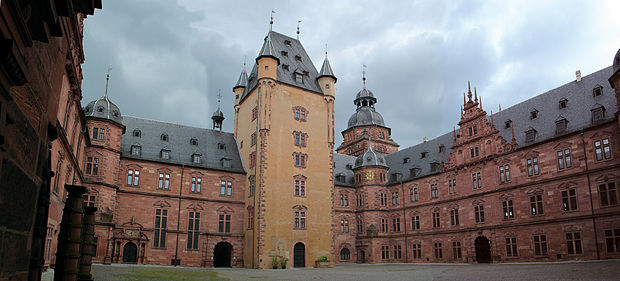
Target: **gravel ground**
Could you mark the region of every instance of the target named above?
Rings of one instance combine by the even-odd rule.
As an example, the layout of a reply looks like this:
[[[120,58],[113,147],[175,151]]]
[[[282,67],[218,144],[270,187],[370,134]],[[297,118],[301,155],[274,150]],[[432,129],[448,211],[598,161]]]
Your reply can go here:
[[[391,281],[402,280],[620,280],[620,260],[542,263],[486,264],[348,264],[338,265],[333,268],[321,269],[308,268],[300,269],[273,270],[269,269],[265,270],[230,268],[207,269],[203,268],[177,267],[144,265],[93,265],[92,273],[95,280],[235,280],[350,280],[354,281],[365,280],[387,280]],[[52,280],[53,273],[49,271],[44,273],[43,280]]]

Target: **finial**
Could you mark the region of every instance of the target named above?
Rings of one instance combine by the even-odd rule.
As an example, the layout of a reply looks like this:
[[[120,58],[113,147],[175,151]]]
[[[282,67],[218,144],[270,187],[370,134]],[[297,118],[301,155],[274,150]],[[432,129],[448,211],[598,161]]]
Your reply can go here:
[[[363,65],[363,73],[362,71],[363,77],[363,88],[366,89],[366,76],[365,78],[366,71],[366,67],[367,67],[364,63]]]
[[[501,113],[501,102],[499,105],[499,110]]]
[[[467,104],[466,103],[466,95],[467,94],[463,93],[463,105]]]
[[[247,56],[244,56],[244,61],[243,65],[244,69],[243,67],[244,71],[246,71],[246,64]]]
[[[221,89],[218,89],[218,96],[217,94],[218,102],[218,110],[220,110],[220,105],[222,96],[221,93]]]
[[[108,95],[108,87],[110,76],[110,71],[113,69],[110,67],[109,66],[107,70],[106,81],[106,86],[104,95],[107,99]]]
[[[478,102],[478,99],[476,87],[474,91],[475,95],[475,102]]]
[[[328,45],[326,42],[325,47],[325,56],[327,59],[328,49]]]
[[[271,12],[270,22],[270,26],[269,30],[271,33],[272,29],[272,26],[274,22],[274,19],[273,14],[276,13],[273,9]]]
[[[300,30],[300,24],[302,21],[303,20],[298,20],[297,27],[297,33],[296,31],[297,35],[297,40],[299,40]]]
[[[468,95],[468,101],[472,101],[472,94],[470,85],[470,81],[468,79],[468,92],[467,97]]]

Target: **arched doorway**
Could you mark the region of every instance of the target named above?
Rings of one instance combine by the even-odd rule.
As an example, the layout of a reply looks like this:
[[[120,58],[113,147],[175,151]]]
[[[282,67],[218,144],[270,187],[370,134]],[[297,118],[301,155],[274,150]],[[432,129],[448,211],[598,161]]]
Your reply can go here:
[[[480,236],[475,239],[475,243],[476,261],[479,263],[490,263],[491,261],[491,252],[490,243],[488,239],[484,236]]]
[[[127,242],[129,243],[126,243],[123,249],[123,262],[126,263],[136,263],[137,261],[137,245],[132,242]]]
[[[360,254],[358,258],[358,262],[361,263],[365,263],[365,252],[364,250],[360,250]]]
[[[350,259],[350,251],[346,248],[342,248],[340,252],[340,260],[343,261],[349,261]]]
[[[226,242],[220,242],[214,247],[213,260],[213,266],[216,267],[231,267],[231,262],[232,246],[230,243]]]
[[[305,261],[305,246],[303,243],[299,242],[294,245],[294,267],[304,267],[306,266]]]

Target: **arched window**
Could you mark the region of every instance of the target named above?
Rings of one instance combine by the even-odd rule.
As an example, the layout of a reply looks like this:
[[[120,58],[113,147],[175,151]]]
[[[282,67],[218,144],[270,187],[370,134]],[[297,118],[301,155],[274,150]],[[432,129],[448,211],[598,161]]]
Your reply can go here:
[[[340,259],[343,260],[350,260],[350,252],[347,248],[343,248],[340,252]]]
[[[161,141],[162,141],[168,142],[168,135],[164,133],[164,135],[163,133],[160,137]]]
[[[141,137],[141,131],[139,129],[135,129],[133,132],[133,136],[136,137]]]

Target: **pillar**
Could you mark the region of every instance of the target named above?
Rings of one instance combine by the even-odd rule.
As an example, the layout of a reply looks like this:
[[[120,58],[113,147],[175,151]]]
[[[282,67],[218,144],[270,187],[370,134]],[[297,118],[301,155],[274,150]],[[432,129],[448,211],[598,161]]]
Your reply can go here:
[[[87,190],[85,186],[65,185],[65,189],[68,191],[68,195],[63,212],[58,241],[56,257],[56,264],[54,276],[54,280],[58,280],[73,281],[77,280],[82,232],[83,204],[83,195]]]
[[[79,269],[78,280],[83,281],[92,281],[93,279],[91,274],[92,256],[94,252],[94,247],[98,246],[94,242],[94,221],[95,213],[97,209],[96,207],[84,207],[83,225],[82,232],[82,242],[80,250]]]

